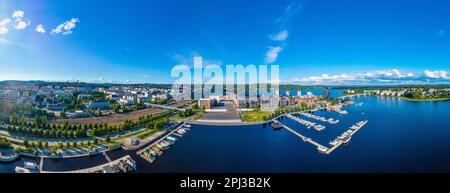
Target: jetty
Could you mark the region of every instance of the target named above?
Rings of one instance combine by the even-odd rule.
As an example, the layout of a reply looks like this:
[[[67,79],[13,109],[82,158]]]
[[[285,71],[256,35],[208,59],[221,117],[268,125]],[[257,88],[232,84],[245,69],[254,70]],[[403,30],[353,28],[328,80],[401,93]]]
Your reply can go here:
[[[320,153],[326,154],[330,154],[339,147],[343,144],[348,144],[352,136],[356,133],[366,124],[367,124],[368,120],[361,121],[351,126],[348,130],[344,132],[340,135],[334,140],[329,143],[330,147],[328,147],[317,142],[301,134],[285,125],[278,121],[278,120],[274,119],[273,122],[280,125],[287,130],[295,135],[299,137],[305,142],[309,143],[315,146]]]
[[[301,119],[290,114],[287,114],[286,116],[291,119],[292,119],[297,122],[308,127],[308,128],[313,127],[315,130],[320,131],[321,131],[325,129],[325,126],[318,124],[302,119]]]
[[[190,130],[190,125],[186,123],[182,123],[182,124],[162,137],[152,143],[144,148],[138,151],[137,152],[136,154],[151,163],[153,163],[157,156],[161,156],[163,154],[164,150],[168,149],[177,140],[176,137],[180,138],[183,137],[185,133],[189,130]]]
[[[315,146],[320,151],[328,151],[328,148],[313,140],[312,139],[305,136],[299,133],[285,125],[275,120],[273,121],[278,124],[279,124],[284,128],[294,134],[299,137],[305,142],[309,143]]]

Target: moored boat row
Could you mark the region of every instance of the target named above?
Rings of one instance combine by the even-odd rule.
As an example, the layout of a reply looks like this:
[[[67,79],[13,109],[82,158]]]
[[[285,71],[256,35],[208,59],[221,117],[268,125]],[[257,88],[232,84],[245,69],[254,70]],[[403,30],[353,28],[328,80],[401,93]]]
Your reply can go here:
[[[189,129],[191,125],[184,125],[184,126],[178,129],[171,134],[167,136],[149,148],[141,153],[140,156],[148,161],[148,162],[153,163],[156,159],[158,157],[162,156],[162,154],[174,144],[179,138],[184,136]]]
[[[329,123],[330,124],[335,124],[339,123],[339,120],[335,120],[332,118],[328,118],[327,120],[327,118],[312,114],[304,112],[299,112],[299,114],[316,120]]]
[[[288,114],[287,117],[288,117],[298,122],[303,125],[307,126],[308,129],[312,127],[316,130],[319,131],[321,131],[325,129],[325,126],[311,122]]]
[[[369,120],[363,120],[365,121],[361,121],[351,126],[348,130],[344,132],[335,139],[336,140],[330,141],[330,143],[328,144],[335,146],[333,145],[337,145],[341,142],[345,144],[348,144],[350,141],[353,134],[354,134],[365,125],[368,121]]]

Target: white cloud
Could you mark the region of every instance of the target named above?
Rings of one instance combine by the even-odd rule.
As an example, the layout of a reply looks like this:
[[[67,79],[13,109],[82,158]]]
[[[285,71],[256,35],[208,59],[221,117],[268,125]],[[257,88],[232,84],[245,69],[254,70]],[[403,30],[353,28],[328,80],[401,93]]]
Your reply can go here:
[[[42,24],[38,24],[40,25],[37,25],[35,31],[39,33],[46,33],[46,31],[43,25]]]
[[[365,78],[402,78],[412,77],[416,76],[412,73],[403,73],[401,72],[397,69],[393,69],[389,70],[383,70],[372,72],[365,73]]]
[[[61,34],[63,35],[69,35],[73,33],[72,31],[66,31]]]
[[[179,54],[171,54],[171,56],[170,56],[173,61],[177,62],[177,64],[181,64],[191,66],[193,66],[194,61],[194,57],[202,57],[202,64],[204,67],[210,65],[219,65],[219,66],[223,65],[223,61],[222,60],[218,60],[206,58],[204,57],[200,54],[196,52],[192,52],[187,56]]]
[[[438,37],[442,37],[447,35],[447,31],[443,30],[439,30],[437,33]]]
[[[9,30],[5,27],[4,26],[0,26],[0,34],[4,34],[8,33]]]
[[[392,69],[390,70],[380,70],[371,72],[361,73],[347,73],[335,75],[322,74],[321,76],[313,76],[302,78],[292,78],[289,82],[293,83],[316,84],[360,84],[383,83],[404,83],[408,81],[416,81],[421,82],[420,76],[410,72],[402,72],[397,69]]]
[[[425,69],[424,74],[427,78],[438,79],[449,79],[449,73],[445,71],[432,71],[426,70]]]
[[[11,19],[9,18],[5,18],[1,20],[0,21],[0,26],[4,26],[9,24],[11,21]]]
[[[19,10],[15,10],[12,15],[13,18],[15,19],[19,19],[23,18],[25,13],[23,12],[25,11]]]
[[[283,50],[282,49],[280,46],[274,47],[269,46],[268,49],[269,47],[269,49],[266,54],[265,59],[265,63],[267,64],[275,62],[278,57],[279,53]]]
[[[300,78],[297,78],[291,79],[291,82],[316,82],[333,81],[331,82],[340,81],[346,81],[355,80],[357,76],[345,74],[333,75],[323,74],[320,76],[314,76],[298,79]]]
[[[78,18],[72,18],[72,19],[63,23],[59,25],[50,32],[53,34],[58,34],[62,33],[63,35],[67,35],[71,34],[73,29],[78,25],[75,24],[79,23],[79,22]]]
[[[24,21],[18,21],[16,25],[13,27],[16,28],[18,30],[22,30],[26,28],[30,23],[29,21],[28,23]]]
[[[269,37],[270,39],[276,41],[285,41],[288,36],[288,31],[286,30],[284,30],[278,33],[279,34],[269,35]]]
[[[8,40],[0,38],[0,44],[9,45],[13,43]]]
[[[303,8],[305,2],[296,1],[292,1],[292,2],[288,4],[281,16],[276,19],[275,22],[276,24],[280,24],[281,26],[285,26],[286,24],[290,22],[290,20],[300,12]]]

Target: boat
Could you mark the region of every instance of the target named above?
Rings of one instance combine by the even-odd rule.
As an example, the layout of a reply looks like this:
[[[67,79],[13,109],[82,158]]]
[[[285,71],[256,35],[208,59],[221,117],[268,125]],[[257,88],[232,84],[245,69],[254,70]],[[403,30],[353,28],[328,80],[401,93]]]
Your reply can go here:
[[[176,140],[176,138],[171,136],[170,136],[166,138],[168,141],[175,142]]]
[[[328,150],[329,149],[323,146],[320,146],[317,148],[319,152],[324,153],[326,153]]]
[[[184,127],[187,128],[191,128],[191,125],[189,124],[185,124]]]
[[[330,141],[329,144],[333,146],[337,145],[339,141],[340,140],[335,139],[337,140]]]
[[[275,123],[274,121],[271,125],[273,129],[278,130],[282,128],[282,125],[279,123]]]
[[[348,145],[351,139],[351,137],[348,137],[344,139],[343,143],[344,145]]]
[[[38,168],[36,163],[30,162],[24,162],[24,168],[31,170],[37,170]]]

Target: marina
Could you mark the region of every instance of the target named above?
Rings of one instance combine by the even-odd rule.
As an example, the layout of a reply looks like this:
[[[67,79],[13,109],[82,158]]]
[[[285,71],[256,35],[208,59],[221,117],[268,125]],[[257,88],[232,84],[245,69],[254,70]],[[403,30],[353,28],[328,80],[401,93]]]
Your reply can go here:
[[[172,146],[177,140],[185,135],[188,130],[190,130],[190,124],[181,124],[180,126],[158,140],[154,142],[148,146],[137,152],[138,155],[146,160],[150,163],[153,163],[156,159],[157,157],[161,156],[164,152],[166,150]]]
[[[340,135],[335,139],[329,142],[330,147],[328,147],[317,142],[312,139],[305,136],[285,125],[276,120],[277,119],[273,120],[273,124],[279,125],[295,135],[299,137],[305,142],[309,143],[315,146],[320,153],[326,154],[330,154],[339,147],[343,144],[348,144],[350,141],[352,136],[358,132],[363,126],[367,124],[368,120],[360,121],[353,125],[347,130]],[[287,114],[286,117],[290,118],[295,121],[307,126],[312,126],[317,124],[310,122],[306,122],[305,124],[304,120],[303,120],[291,115],[292,114]],[[315,116],[318,117],[320,116]]]
[[[332,118],[328,118],[328,119],[324,117],[318,116],[310,113],[304,112],[298,112],[298,114],[303,115],[303,116],[311,118],[319,121],[326,122],[330,124],[335,124],[339,123],[339,121],[337,118],[336,120]]]
[[[303,125],[307,126],[308,129],[312,127],[316,130],[319,131],[321,131],[325,129],[326,127],[322,125],[314,123],[315,122],[312,122],[296,117],[290,114],[285,115],[289,118],[293,119],[294,120]]]

